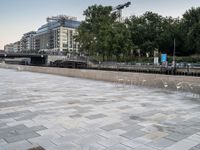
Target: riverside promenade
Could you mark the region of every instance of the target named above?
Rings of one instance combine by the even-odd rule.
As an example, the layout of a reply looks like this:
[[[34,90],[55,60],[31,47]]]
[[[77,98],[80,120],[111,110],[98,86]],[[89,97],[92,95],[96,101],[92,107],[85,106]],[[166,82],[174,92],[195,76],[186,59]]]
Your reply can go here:
[[[19,66],[18,70],[0,69],[0,150],[25,150],[40,146],[47,150],[143,150],[200,150],[200,104],[199,97],[190,93],[181,93],[176,90],[170,91],[165,89],[147,88],[139,86],[120,84],[122,82],[108,82],[91,80],[37,73],[23,71]],[[116,74],[117,78],[120,79],[120,74]],[[199,82],[198,77],[194,81]],[[144,78],[141,83],[145,84]]]
[[[143,86],[151,88],[158,88],[168,90],[183,92],[187,92],[191,93],[196,94],[197,97],[200,97],[200,77],[182,76],[163,75],[161,74],[139,73],[128,72],[108,71],[97,70],[77,69],[62,68],[52,67],[48,67],[30,66],[18,65],[0,64],[0,68],[13,69],[21,71],[25,71],[41,73],[52,74],[62,76],[80,78],[95,80],[102,81],[113,82],[117,84],[120,84],[134,86]]]

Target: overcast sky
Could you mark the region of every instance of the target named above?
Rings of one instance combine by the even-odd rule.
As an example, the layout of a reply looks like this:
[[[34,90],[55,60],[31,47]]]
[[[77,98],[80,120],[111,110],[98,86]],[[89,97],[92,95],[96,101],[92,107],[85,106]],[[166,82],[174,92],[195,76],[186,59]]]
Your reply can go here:
[[[90,5],[97,4],[108,5],[115,6],[126,2],[129,0],[0,0],[0,49],[3,49],[3,45],[20,40],[21,36],[25,33],[33,30],[37,30],[41,25],[45,24],[47,16],[54,16],[59,14],[63,14],[72,16],[76,16],[79,20],[83,20],[84,18],[82,15],[84,10]],[[131,6],[123,11],[124,16],[136,15],[140,15],[147,11],[152,11],[160,14],[166,16],[181,17],[183,13],[187,10],[192,7],[200,7],[200,0],[131,0],[132,4]]]

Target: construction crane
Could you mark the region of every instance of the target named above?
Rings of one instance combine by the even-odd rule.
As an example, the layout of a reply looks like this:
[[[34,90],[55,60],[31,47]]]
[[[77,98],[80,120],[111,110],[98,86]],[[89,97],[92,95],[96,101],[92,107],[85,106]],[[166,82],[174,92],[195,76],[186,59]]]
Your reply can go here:
[[[121,20],[122,16],[122,11],[126,6],[126,8],[130,6],[131,4],[130,0],[129,2],[125,3],[126,4],[121,4],[113,8],[112,12],[117,14],[118,16],[120,22],[122,19]]]

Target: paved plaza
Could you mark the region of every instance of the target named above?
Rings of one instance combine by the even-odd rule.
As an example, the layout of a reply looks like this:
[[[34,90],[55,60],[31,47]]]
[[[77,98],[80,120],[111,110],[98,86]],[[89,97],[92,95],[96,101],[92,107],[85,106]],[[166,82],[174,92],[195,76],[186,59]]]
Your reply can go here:
[[[47,150],[200,150],[200,101],[198,97],[192,96],[192,94],[178,93],[175,91],[166,91],[158,89],[149,89],[140,87],[117,85],[114,83],[110,83],[81,79],[26,72],[22,72],[11,70],[0,69],[0,150],[26,150],[40,146]]]

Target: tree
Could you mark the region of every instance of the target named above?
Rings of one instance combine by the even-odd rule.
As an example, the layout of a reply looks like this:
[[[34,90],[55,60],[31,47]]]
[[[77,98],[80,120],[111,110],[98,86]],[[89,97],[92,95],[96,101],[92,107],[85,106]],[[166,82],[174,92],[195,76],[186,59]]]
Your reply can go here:
[[[116,57],[118,62],[120,60],[122,55],[124,59],[128,59],[133,55],[137,56],[139,51],[141,56],[146,56],[146,54],[150,54],[152,57],[155,49],[159,49],[160,52],[166,53],[173,56],[174,43],[174,39],[176,39],[176,55],[185,55],[200,54],[200,8],[192,8],[184,14],[182,19],[169,17],[164,17],[156,13],[151,12],[147,12],[140,16],[132,16],[124,21],[126,22],[118,22],[116,13],[112,13],[112,7],[110,6],[94,5],[89,7],[84,11],[85,21],[83,21],[78,29],[78,34],[76,37],[76,41],[80,43],[80,50],[85,53],[89,54],[91,56],[95,56],[99,55],[102,56],[103,60],[111,60]]]
[[[187,41],[188,47],[191,51],[191,53],[196,54],[200,54],[200,23],[197,23],[193,25],[188,34]]]
[[[81,52],[85,53],[89,55],[93,53],[93,47],[95,47],[95,38],[94,33],[93,35],[91,31],[90,33],[90,30],[91,26],[87,23],[86,22],[82,22],[80,27],[77,29],[78,33],[79,34],[75,36],[75,37],[76,42],[79,42],[80,46],[80,50],[79,48],[80,52]]]
[[[116,15],[111,13],[112,9],[112,7],[110,6],[105,6],[105,7],[101,5],[94,5],[89,7],[88,8],[88,9],[84,11],[85,21],[83,21],[78,29],[78,36],[77,34],[76,39],[80,44],[80,48],[81,46],[82,51],[86,52],[90,52],[90,54],[95,55],[99,54],[103,56],[103,60],[105,60],[106,51],[108,51],[109,47],[110,47],[108,43],[110,36],[108,36],[109,34],[109,32],[112,27],[113,21],[114,23],[116,19]]]
[[[166,53],[170,54],[168,55],[173,55],[174,43],[174,39],[176,39],[176,43],[177,43],[176,45],[178,46],[180,42],[179,42],[180,40],[178,34],[178,30],[179,18],[175,19],[171,17],[167,17],[163,18],[161,31],[158,38],[157,39],[157,43],[161,52]]]
[[[146,55],[146,53],[151,53],[149,54],[153,55],[154,48],[155,49],[159,47],[159,43],[158,42],[160,38],[160,35],[162,31],[162,24],[163,20],[162,16],[159,15],[155,13],[150,12],[146,12],[145,14],[139,17],[133,16],[131,18],[128,24],[130,29],[132,42],[136,45],[141,49],[142,55]]]
[[[118,62],[120,60],[120,56],[123,55],[123,57],[127,57],[130,56],[131,50],[131,46],[130,33],[128,28],[125,23],[123,23],[117,22],[113,24],[112,31],[112,45],[111,43],[112,47],[113,53],[117,59]]]
[[[132,45],[137,45],[137,49],[134,50],[140,49],[139,48],[145,40],[143,35],[145,34],[145,29],[143,21],[140,17],[135,16],[131,16],[129,20],[128,18],[126,21],[127,22],[130,33]]]
[[[184,13],[183,18],[181,24],[181,29],[184,34],[183,36],[185,37],[184,41],[185,45],[185,49],[187,50],[187,54],[193,54],[197,53],[200,54],[199,50],[200,48],[200,44],[199,46],[200,40],[200,36],[199,32],[200,28],[199,26],[200,22],[200,7],[196,8],[192,8]]]

